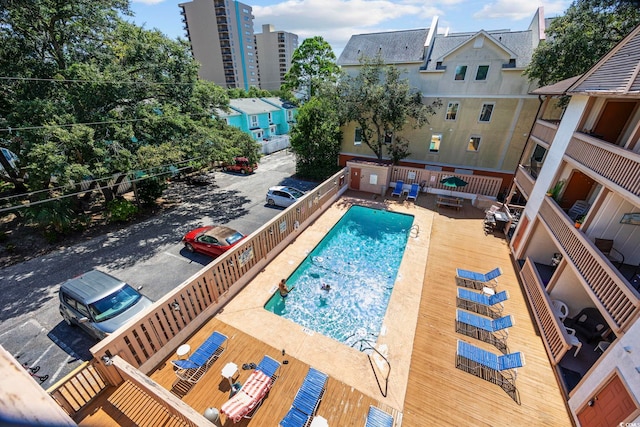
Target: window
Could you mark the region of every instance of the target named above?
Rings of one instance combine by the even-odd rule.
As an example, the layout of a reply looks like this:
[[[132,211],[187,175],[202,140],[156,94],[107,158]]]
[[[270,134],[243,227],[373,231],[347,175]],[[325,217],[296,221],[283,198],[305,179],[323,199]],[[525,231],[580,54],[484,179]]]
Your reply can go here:
[[[250,126],[253,127],[257,127],[258,125],[258,116],[256,115],[251,115],[250,118]]]
[[[289,121],[293,121],[293,111],[291,110],[287,110],[287,120]]]
[[[480,123],[481,122],[488,122],[490,121],[494,104],[483,104],[479,118]]]
[[[393,139],[393,135],[392,131],[386,131],[385,134],[384,139],[384,143],[387,144],[391,144]]]
[[[476,75],[475,80],[480,81],[486,80],[489,68],[489,66],[487,65],[480,65],[478,67]]]
[[[268,114],[268,119],[271,124],[273,121],[272,113],[270,111]]]
[[[459,107],[459,103],[457,102],[450,102],[447,108],[445,120],[448,120],[455,121]]]
[[[461,66],[457,66],[455,72],[455,80],[459,80],[460,81],[465,80],[466,73],[467,67],[466,65],[459,65]]]
[[[435,153],[439,151],[440,144],[442,139],[442,134],[440,133],[436,133],[438,134],[432,134],[430,144],[429,151]]]
[[[467,151],[472,151],[477,152],[479,148],[481,137],[479,136],[471,136],[469,140]]]
[[[361,145],[362,141],[362,129],[360,128],[356,128],[355,131],[354,141],[354,145]]]

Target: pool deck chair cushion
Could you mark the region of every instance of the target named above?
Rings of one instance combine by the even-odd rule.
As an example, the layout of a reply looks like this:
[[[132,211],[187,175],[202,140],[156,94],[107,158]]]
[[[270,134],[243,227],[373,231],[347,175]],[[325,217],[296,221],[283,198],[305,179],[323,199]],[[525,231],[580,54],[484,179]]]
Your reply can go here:
[[[242,386],[242,388],[221,406],[220,412],[224,414],[235,423],[239,422],[243,418],[251,418],[261,405],[263,400],[270,390],[278,377],[277,372],[280,366],[279,362],[265,355],[263,359]]]
[[[513,398],[516,403],[520,404],[520,398],[515,383],[517,372],[517,368],[524,366],[525,361],[524,356],[521,352],[507,354],[499,356],[493,353],[477,347],[464,341],[458,340],[456,360],[456,368],[460,369],[499,386]]]
[[[506,316],[496,319],[492,319],[467,311],[458,309],[456,315],[456,332],[472,337],[495,346],[499,350],[504,353],[508,353],[508,348],[506,342],[508,335],[508,330],[513,324],[513,319],[511,315]]]
[[[211,365],[222,353],[225,349],[223,345],[226,341],[228,337],[216,331],[205,341],[186,359],[175,360],[171,361],[172,365],[176,368],[175,372],[179,379],[192,383],[198,382],[207,371]]]
[[[296,394],[293,401],[291,408],[280,423],[280,427],[302,427],[308,425],[314,417],[325,391],[326,383],[329,376],[311,367]]]
[[[394,189],[391,194],[392,196],[396,196],[400,197],[402,193],[404,184],[404,182],[399,180],[400,181],[397,181]]]
[[[457,307],[496,319],[502,316],[504,306],[503,302],[509,298],[508,293],[506,290],[490,295],[465,288],[458,287],[456,303]]]
[[[415,202],[419,194],[419,190],[420,190],[419,184],[413,183],[415,184],[411,184],[411,187],[407,196],[407,200],[412,200]]]
[[[374,406],[370,406],[366,420],[365,427],[392,427],[394,422],[393,417],[389,414]]]
[[[457,268],[456,283],[459,286],[475,289],[481,289],[484,287],[489,287],[495,289],[497,285],[497,279],[502,273],[501,269],[498,267],[485,274]]]

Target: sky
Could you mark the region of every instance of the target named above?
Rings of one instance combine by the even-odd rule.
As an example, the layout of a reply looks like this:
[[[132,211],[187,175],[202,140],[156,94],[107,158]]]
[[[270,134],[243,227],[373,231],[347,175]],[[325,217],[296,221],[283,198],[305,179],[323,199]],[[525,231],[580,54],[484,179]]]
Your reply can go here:
[[[254,33],[262,33],[262,24],[273,24],[275,31],[285,31],[299,35],[299,45],[306,37],[321,36],[329,43],[337,58],[352,35],[381,32],[425,28],[429,28],[435,15],[439,17],[438,29],[442,33],[448,28],[449,32],[463,32],[500,29],[525,30],[529,25],[538,7],[544,7],[544,17],[554,17],[562,14],[570,6],[571,0],[546,0],[538,3],[526,0],[343,0],[247,0],[240,2],[252,7],[254,18]],[[171,38],[186,38],[178,4],[189,0],[131,0],[131,8],[135,15],[131,20],[147,29],[158,29]]]

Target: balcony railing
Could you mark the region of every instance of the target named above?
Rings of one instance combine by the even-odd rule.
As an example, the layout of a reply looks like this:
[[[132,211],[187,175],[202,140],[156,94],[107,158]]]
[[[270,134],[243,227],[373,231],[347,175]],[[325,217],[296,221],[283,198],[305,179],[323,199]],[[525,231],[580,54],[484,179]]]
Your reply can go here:
[[[614,326],[614,332],[624,331],[635,317],[638,310],[639,301],[631,289],[629,284],[583,233],[578,230],[565,214],[550,197],[546,197],[539,211],[543,222],[549,229],[597,299],[602,305],[609,317],[609,324]]]
[[[545,142],[548,144],[551,144],[556,134],[558,128],[557,124],[542,119],[538,119],[535,124],[531,134],[533,136],[540,141]]]
[[[566,151],[565,155],[577,162],[587,167],[626,191],[637,197],[640,197],[640,155],[631,151],[582,133],[575,133]]]
[[[439,182],[444,178],[456,174],[452,172],[437,171],[433,171],[417,168],[400,166],[396,166],[392,168],[391,181],[396,182],[400,180],[406,183],[424,183],[423,187],[428,188],[450,191],[452,189],[444,186]],[[454,191],[472,194],[478,194],[487,196],[496,197],[500,190],[502,182],[501,178],[483,176],[479,175],[459,175],[463,180],[467,182],[466,186],[458,188]],[[410,174],[413,174],[414,178],[409,178]]]
[[[515,177],[515,181],[520,191],[525,198],[529,198],[535,184],[535,180],[531,176],[523,165],[519,165]]]
[[[559,318],[555,316],[549,297],[545,291],[540,277],[531,259],[527,258],[520,273],[524,288],[533,311],[535,319],[543,336],[543,342],[550,357],[554,364],[558,364],[565,354],[572,346],[569,344],[566,330],[560,323]]]

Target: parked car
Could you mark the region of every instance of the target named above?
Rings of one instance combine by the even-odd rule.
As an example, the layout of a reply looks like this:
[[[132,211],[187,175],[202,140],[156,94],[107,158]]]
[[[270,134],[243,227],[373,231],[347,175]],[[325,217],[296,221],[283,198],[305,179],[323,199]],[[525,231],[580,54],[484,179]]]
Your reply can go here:
[[[240,232],[225,226],[206,226],[198,228],[187,233],[182,240],[186,249],[190,252],[197,252],[214,257],[218,256],[230,249],[246,237]]]
[[[222,167],[224,171],[237,172],[244,174],[253,173],[258,167],[257,163],[252,163],[245,157],[235,157],[234,163],[229,164],[225,163]]]
[[[300,198],[304,195],[304,192],[300,190],[293,187],[285,186],[275,186],[268,189],[266,196],[266,203],[270,206],[276,206],[287,207],[296,202]]]
[[[97,340],[101,340],[125,324],[130,319],[151,305],[152,301],[140,293],[127,283],[108,274],[97,270],[92,270],[66,281],[60,286],[59,295],[59,311],[66,323],[72,326],[77,325]]]

